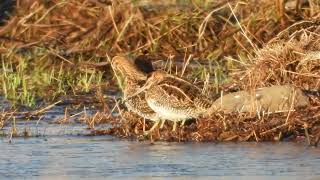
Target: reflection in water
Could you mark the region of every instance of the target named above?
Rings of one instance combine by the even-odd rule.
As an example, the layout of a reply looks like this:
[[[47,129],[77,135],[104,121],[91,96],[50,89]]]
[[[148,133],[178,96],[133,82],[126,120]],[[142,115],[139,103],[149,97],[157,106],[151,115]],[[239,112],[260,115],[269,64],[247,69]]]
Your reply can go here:
[[[0,170],[1,179],[6,178],[24,178],[28,179],[38,177],[39,179],[48,178],[68,179],[73,178],[100,178],[111,176],[126,178],[136,177],[138,179],[151,179],[146,177],[150,176],[157,177],[176,177],[181,176],[185,178],[196,176],[229,176],[221,179],[238,179],[245,176],[258,176],[258,179],[272,179],[276,176],[285,179],[289,176],[309,178],[320,175],[318,168],[320,164],[320,149],[292,143],[263,143],[259,144],[253,143],[223,143],[219,144],[207,143],[157,143],[153,145],[149,143],[125,141],[117,140],[110,137],[56,136],[58,137],[36,138],[25,139],[21,138],[14,139],[13,144],[8,144],[6,139],[1,139]]]

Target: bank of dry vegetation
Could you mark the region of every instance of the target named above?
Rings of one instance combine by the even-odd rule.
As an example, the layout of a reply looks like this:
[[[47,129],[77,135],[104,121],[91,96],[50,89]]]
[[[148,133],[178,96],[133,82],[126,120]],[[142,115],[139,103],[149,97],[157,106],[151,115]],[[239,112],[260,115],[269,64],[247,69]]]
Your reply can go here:
[[[143,4],[131,1],[70,0],[69,1],[57,0],[47,1],[37,0],[18,1],[10,19],[0,29],[0,50],[1,68],[0,72],[1,94],[16,107],[22,105],[37,107],[37,102],[53,103],[59,100],[65,101],[66,97],[75,97],[85,94],[91,101],[86,98],[86,102],[76,101],[78,103],[99,102],[105,111],[97,113],[94,117],[83,117],[95,134],[108,134],[125,138],[173,141],[270,141],[287,139],[294,140],[301,138],[314,145],[318,143],[320,135],[320,103],[318,91],[320,85],[319,48],[319,32],[320,4],[316,0],[277,2],[265,0],[221,1],[208,1],[204,3],[193,1],[177,4],[173,1],[167,4],[159,4],[153,1]],[[162,130],[157,130],[150,136],[143,136],[143,129],[148,129],[153,124],[127,112],[120,104],[119,116],[110,115],[101,94],[118,86],[109,65],[110,58],[116,55],[127,55],[135,57],[142,55],[155,62],[160,59],[171,63],[166,70],[180,71],[184,68],[178,65],[190,59],[190,63],[197,64],[196,68],[187,67],[185,78],[197,79],[200,85],[210,76],[209,89],[215,93],[221,90],[234,91],[278,84],[290,84],[309,91],[310,107],[290,112],[267,115],[247,114],[229,114],[217,113],[212,117],[193,121],[175,132],[171,132],[171,124],[167,122]],[[96,128],[100,123],[109,123],[111,128],[101,130]],[[296,26],[286,29],[295,23],[305,21],[308,26]],[[3,112],[1,123],[9,118]]]

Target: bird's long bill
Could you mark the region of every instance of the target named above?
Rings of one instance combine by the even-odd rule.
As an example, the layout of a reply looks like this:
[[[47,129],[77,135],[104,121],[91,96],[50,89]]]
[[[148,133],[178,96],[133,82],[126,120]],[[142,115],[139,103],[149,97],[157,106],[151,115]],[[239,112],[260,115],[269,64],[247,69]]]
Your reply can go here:
[[[128,99],[138,95],[143,92],[147,89],[151,87],[149,86],[153,85],[150,83],[146,83],[143,87],[139,88],[136,92],[129,96],[125,99],[124,100],[124,101],[128,100]]]

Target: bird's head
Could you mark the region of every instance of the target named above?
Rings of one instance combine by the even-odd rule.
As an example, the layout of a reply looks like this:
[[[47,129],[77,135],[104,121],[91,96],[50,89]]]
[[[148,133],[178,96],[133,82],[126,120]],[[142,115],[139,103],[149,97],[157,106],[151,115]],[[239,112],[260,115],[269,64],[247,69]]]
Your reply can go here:
[[[123,77],[124,78],[126,78],[131,79],[136,81],[145,80],[147,79],[147,76],[145,72],[141,71],[134,61],[128,58],[120,56],[115,56],[112,60],[112,64],[111,62],[112,67],[116,74],[120,73]]]

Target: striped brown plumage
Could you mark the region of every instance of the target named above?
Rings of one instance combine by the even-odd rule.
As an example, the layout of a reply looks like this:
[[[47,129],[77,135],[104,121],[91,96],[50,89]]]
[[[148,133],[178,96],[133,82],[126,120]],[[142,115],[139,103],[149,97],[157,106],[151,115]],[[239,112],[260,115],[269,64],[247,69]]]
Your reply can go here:
[[[158,115],[162,120],[169,120],[175,123],[173,130],[175,130],[176,122],[182,121],[182,126],[186,120],[193,118],[197,118],[207,112],[207,110],[211,107],[211,103],[210,99],[205,96],[199,88],[191,83],[180,78],[176,76],[168,74],[162,71],[156,71],[152,72],[145,85],[141,89],[140,91],[145,93],[145,97],[148,104]]]

